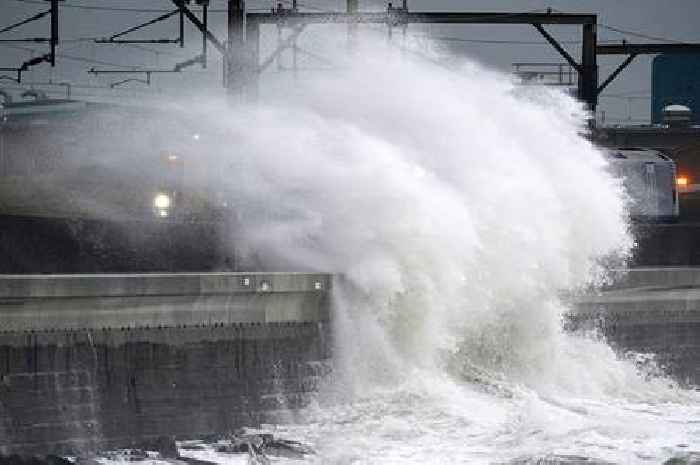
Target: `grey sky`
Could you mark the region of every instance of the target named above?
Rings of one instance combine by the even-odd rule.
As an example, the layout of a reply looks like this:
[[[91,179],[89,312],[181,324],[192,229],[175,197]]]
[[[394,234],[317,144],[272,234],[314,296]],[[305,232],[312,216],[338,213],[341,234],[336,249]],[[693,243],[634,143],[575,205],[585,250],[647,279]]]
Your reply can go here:
[[[116,79],[88,75],[87,70],[93,66],[109,70],[108,65],[78,61],[84,59],[124,65],[167,68],[198,53],[199,40],[191,26],[187,30],[187,47],[183,50],[171,45],[150,45],[148,49],[94,44],[90,41],[80,39],[105,36],[155,17],[158,13],[110,12],[72,8],[68,5],[134,8],[172,9],[172,4],[167,0],[67,0],[61,12],[61,34],[64,41],[60,46],[58,66],[52,70],[46,65],[36,66],[26,76],[26,80],[35,82],[62,81],[98,87],[103,87]],[[409,0],[411,10],[529,11],[551,7],[560,11],[597,13],[601,24],[667,39],[700,43],[700,3],[696,0],[545,0],[474,0],[468,1],[446,0]],[[648,119],[651,66],[652,57],[644,56],[638,58],[602,95],[600,109],[605,111],[608,119]],[[562,61],[556,52],[546,44],[531,45],[466,43],[450,43],[451,48],[497,68],[510,71],[512,62],[545,61]],[[463,26],[415,26],[411,31],[467,39],[529,41],[543,40],[533,28],[525,26],[501,26],[467,25]],[[155,78],[158,84],[149,90],[139,83],[126,84],[119,92],[156,92],[158,87],[176,86],[195,81],[216,87],[220,83],[221,71],[218,54],[212,48],[210,68],[205,72],[195,67],[186,75]],[[29,0],[0,0],[0,28],[47,8],[45,2]],[[0,67],[12,67],[46,49],[42,44],[6,44],[0,47]],[[31,37],[47,34],[49,21],[43,20],[2,35],[2,38]],[[176,37],[177,21],[173,19],[133,35],[135,37]],[[306,8],[330,10],[343,8],[344,1],[299,0]],[[647,39],[600,28],[598,33],[600,41],[625,39],[642,43]],[[580,35],[578,27],[560,26],[549,28],[560,40],[578,40]],[[220,38],[225,38],[225,13],[212,13],[211,26]],[[602,57],[599,61],[602,80],[623,57]],[[361,9],[384,9],[386,3],[374,0],[361,1]],[[265,9],[273,5],[272,1],[247,1],[248,9]],[[226,0],[212,0],[212,9],[226,9]],[[75,93],[107,92],[101,89],[78,89]],[[580,54],[577,45],[567,45],[568,49],[576,55]],[[11,82],[3,80],[0,86],[13,87]],[[17,48],[35,49],[37,53]]]

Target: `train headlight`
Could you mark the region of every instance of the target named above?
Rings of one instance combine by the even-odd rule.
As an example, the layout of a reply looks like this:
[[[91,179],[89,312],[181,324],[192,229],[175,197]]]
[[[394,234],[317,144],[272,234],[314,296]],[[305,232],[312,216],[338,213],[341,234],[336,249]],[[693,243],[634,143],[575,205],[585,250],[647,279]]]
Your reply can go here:
[[[159,193],[154,197],[153,202],[154,211],[157,217],[162,218],[166,218],[170,216],[170,209],[172,205],[172,201],[171,196],[165,193]]]
[[[160,193],[155,196],[153,203],[154,207],[158,210],[168,210],[171,206],[172,203],[171,198],[168,194]]]
[[[687,187],[689,183],[689,181],[688,177],[684,176],[678,176],[676,180],[677,185],[680,187]]]

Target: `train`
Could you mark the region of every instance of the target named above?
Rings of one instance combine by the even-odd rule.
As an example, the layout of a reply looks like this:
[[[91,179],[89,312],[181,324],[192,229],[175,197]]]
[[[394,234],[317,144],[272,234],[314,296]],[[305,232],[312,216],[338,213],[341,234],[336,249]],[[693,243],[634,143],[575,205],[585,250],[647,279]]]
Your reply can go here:
[[[21,100],[16,101],[3,92],[4,102],[0,107],[0,267],[0,273],[57,273],[239,270],[242,261],[235,249],[234,238],[240,214],[234,207],[235,203],[217,188],[203,156],[195,121],[158,109],[49,98],[39,92],[25,92]],[[660,151],[630,147],[603,149],[616,176],[621,177],[628,194],[630,215],[634,220],[644,222],[673,222],[679,218],[679,210],[676,168],[674,161]]]
[[[643,223],[656,222],[676,222],[679,218],[679,201],[678,188],[679,180],[677,175],[675,162],[665,154],[657,150],[635,147],[605,148],[604,153],[609,161],[609,165],[614,175],[622,179],[627,195],[630,218],[634,221]]]
[[[193,155],[196,148],[196,136],[189,127],[157,110],[63,99],[50,99],[39,92],[25,92],[20,100],[12,99],[7,92],[1,92],[5,100],[0,109],[0,273],[52,273],[234,270],[235,266],[229,238],[228,217],[224,202],[204,186],[193,181],[198,168]]]

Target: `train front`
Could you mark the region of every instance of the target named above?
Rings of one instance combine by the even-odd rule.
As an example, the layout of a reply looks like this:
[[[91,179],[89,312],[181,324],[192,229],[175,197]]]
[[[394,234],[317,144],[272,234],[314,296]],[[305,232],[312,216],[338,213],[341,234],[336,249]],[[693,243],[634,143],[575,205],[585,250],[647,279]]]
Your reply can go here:
[[[57,100],[38,96],[33,100],[6,101],[2,108],[0,131],[0,216],[4,225],[0,230],[0,248],[5,259],[0,265],[1,273],[184,271],[205,271],[235,268],[235,260],[227,249],[229,230],[228,202],[206,182],[205,164],[198,163],[199,135],[191,122],[164,114],[161,110],[88,103],[72,100]]]

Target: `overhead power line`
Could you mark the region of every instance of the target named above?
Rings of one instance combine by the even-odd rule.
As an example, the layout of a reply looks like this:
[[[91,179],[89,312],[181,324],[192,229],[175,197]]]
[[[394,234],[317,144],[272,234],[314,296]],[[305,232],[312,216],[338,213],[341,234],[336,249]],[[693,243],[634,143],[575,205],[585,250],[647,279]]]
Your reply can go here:
[[[62,3],[61,8],[67,8],[88,10],[107,11],[139,12],[148,13],[152,13],[165,12],[170,11],[165,9],[149,9],[139,8],[117,7],[98,6],[73,4],[67,3]],[[38,0],[12,0],[21,3],[41,5],[45,5],[45,2]]]
[[[121,12],[144,13],[165,13],[171,10],[167,9],[143,8],[121,7],[115,7],[90,5],[74,4],[65,2],[61,4],[61,8],[66,8],[84,10]],[[40,0],[13,0],[14,2],[38,5],[45,5],[45,3]],[[216,9],[210,8],[208,13],[227,13],[228,9]],[[251,9],[248,11],[269,11],[269,9]],[[308,7],[309,9],[325,11],[319,8],[313,7]],[[301,4],[298,6],[305,6]]]
[[[636,37],[643,38],[651,40],[658,41],[673,43],[685,43],[684,41],[680,41],[673,39],[650,35],[628,30],[613,26],[601,23],[598,23],[598,26],[605,29],[623,34],[625,34]]]
[[[96,64],[105,66],[124,67],[137,69],[142,67],[142,65],[127,65],[105,61],[92,59],[72,55],[60,54],[55,55],[69,61],[81,62],[91,64]],[[29,52],[36,53],[36,50],[28,47],[17,46],[4,43],[0,43],[0,46]]]
[[[450,42],[479,43],[477,44],[496,44],[519,45],[547,45],[547,41],[531,41],[515,40],[483,39],[464,38],[445,36],[440,36],[438,37],[426,37],[430,40]],[[579,45],[583,42],[579,40],[565,40],[563,41],[557,41],[561,44],[574,45]],[[597,43],[619,43],[619,41],[607,40],[602,40]]]

